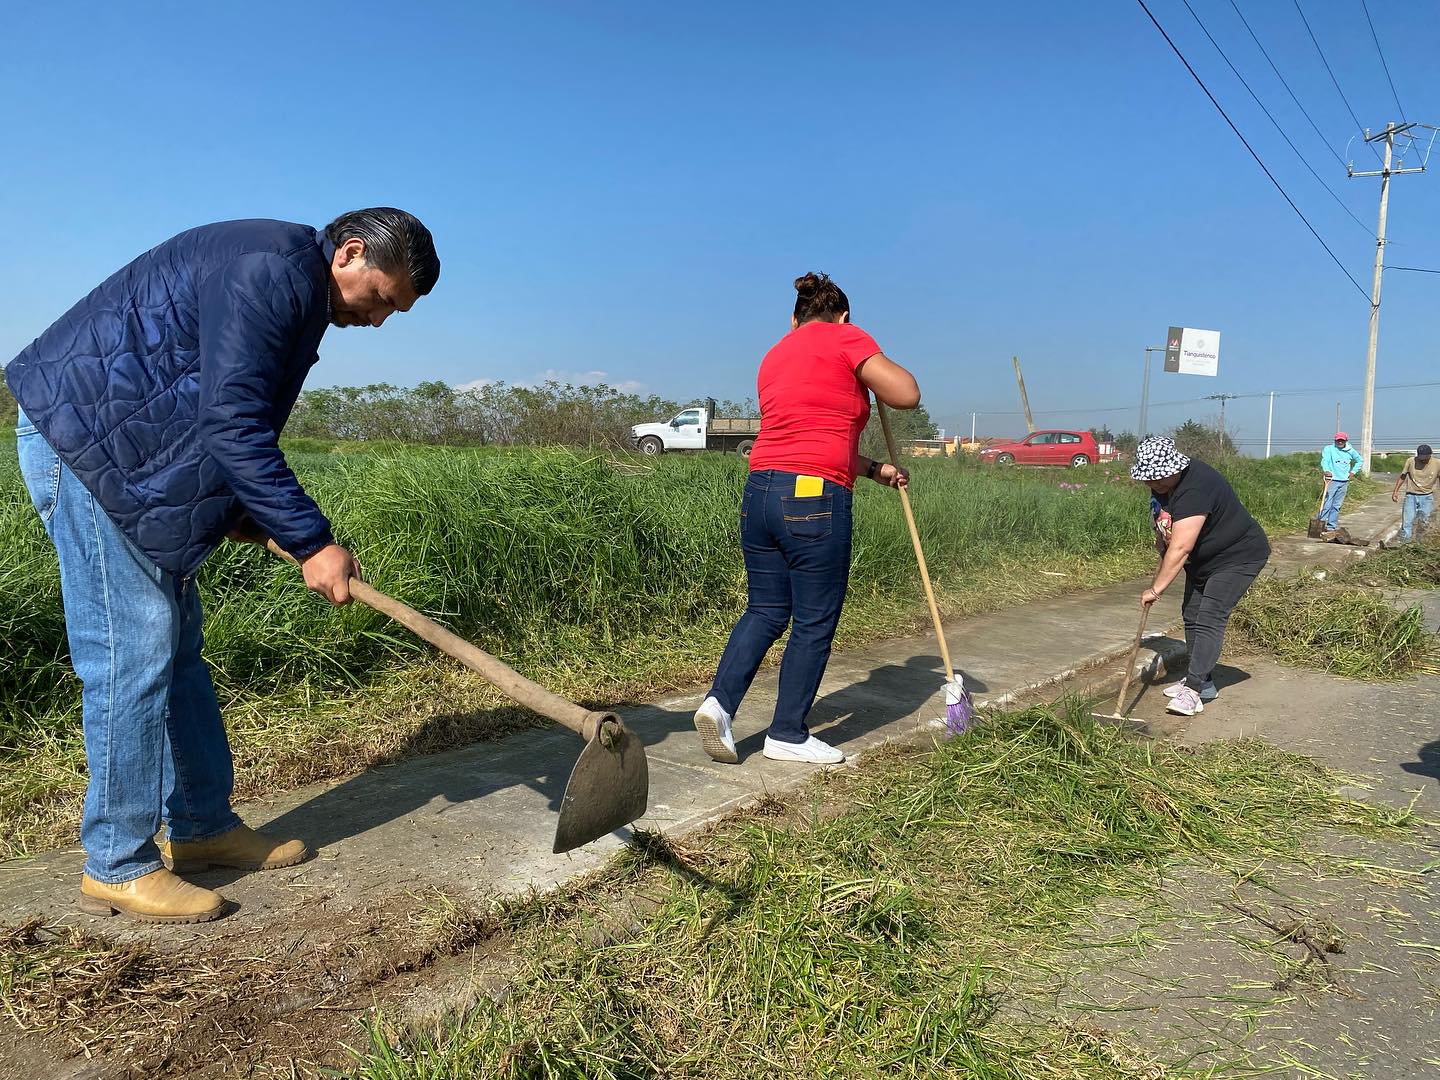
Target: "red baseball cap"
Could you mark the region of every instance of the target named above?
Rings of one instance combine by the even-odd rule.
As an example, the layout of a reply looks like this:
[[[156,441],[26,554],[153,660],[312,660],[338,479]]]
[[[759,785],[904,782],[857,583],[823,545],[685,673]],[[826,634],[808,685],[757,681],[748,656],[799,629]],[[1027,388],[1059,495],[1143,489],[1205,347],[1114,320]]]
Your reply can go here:
[[[1334,437],[1335,441],[1348,441],[1348,435],[1344,431],[1340,432],[1337,432]]]

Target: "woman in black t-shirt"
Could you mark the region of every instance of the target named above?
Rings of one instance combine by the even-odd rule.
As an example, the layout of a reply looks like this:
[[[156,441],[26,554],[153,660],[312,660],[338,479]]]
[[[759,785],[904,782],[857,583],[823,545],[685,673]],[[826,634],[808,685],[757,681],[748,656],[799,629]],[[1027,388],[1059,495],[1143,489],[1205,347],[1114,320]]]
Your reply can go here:
[[[1151,436],[1138,445],[1130,476],[1150,487],[1160,561],[1152,583],[1142,594],[1142,604],[1153,604],[1183,569],[1185,576],[1182,610],[1190,659],[1187,678],[1166,690],[1169,712],[1188,716],[1203,711],[1203,702],[1217,697],[1212,675],[1222,649],[1225,630],[1234,606],[1263,569],[1271,550],[1263,529],[1245,509],[1226,480],[1209,465],[1180,453],[1171,439]]]

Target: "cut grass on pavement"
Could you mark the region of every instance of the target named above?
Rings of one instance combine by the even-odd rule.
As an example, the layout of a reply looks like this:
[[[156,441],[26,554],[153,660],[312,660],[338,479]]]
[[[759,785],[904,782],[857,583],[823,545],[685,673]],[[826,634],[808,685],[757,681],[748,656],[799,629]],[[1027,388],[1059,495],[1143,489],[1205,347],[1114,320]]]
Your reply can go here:
[[[1233,613],[1230,624],[1233,643],[1262,649],[1284,663],[1356,679],[1400,679],[1425,669],[1431,661],[1434,640],[1417,605],[1399,609],[1375,590],[1344,583],[1318,582],[1304,574],[1289,578],[1266,578],[1252,586]]]
[[[437,1080],[442,1077],[581,1078],[685,1077],[732,1080],[757,1076],[858,1077],[1148,1077],[1189,1074],[1096,1030],[1030,1022],[999,1005],[1026,985],[1082,931],[1101,900],[1154,898],[1161,876],[1183,861],[1248,874],[1264,859],[1297,859],[1309,828],[1328,825],[1380,832],[1409,822],[1336,795],[1336,779],[1310,761],[1255,742],[1220,743],[1192,749],[1142,743],[1092,720],[1086,702],[992,715],[971,735],[926,752],[892,748],[858,771],[826,775],[788,807],[775,800],[686,847],[647,836],[607,885],[579,898],[570,916],[516,932],[524,971],[511,991],[441,1031],[398,1037],[383,1018],[373,1022],[355,1074],[364,1080]],[[624,932],[616,932],[620,883],[648,904]]]

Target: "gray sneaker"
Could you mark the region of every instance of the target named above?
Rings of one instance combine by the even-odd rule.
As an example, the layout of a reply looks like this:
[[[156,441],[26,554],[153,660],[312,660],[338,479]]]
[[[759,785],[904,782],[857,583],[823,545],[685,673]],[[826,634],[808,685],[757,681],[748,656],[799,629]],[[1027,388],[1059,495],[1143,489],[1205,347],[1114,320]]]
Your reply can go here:
[[[1199,692],[1201,702],[1212,702],[1218,695],[1218,690],[1213,681],[1206,681]],[[1186,684],[1184,679],[1164,689],[1163,694],[1168,698],[1174,698]]]

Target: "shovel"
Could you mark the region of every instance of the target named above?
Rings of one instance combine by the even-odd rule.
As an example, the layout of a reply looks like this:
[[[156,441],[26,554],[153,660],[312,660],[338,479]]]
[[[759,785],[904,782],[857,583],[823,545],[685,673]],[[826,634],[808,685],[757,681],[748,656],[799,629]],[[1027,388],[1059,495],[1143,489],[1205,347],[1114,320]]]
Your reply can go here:
[[[399,623],[492,683],[512,700],[560,724],[585,740],[585,745],[573,769],[564,792],[552,851],[558,853],[569,851],[637,820],[646,813],[648,798],[648,761],[643,745],[615,713],[589,711],[535,684],[492,656],[455,635],[416,610],[392,598],[353,576],[348,583],[353,598]],[[293,563],[299,563],[272,540],[265,545],[273,553]]]
[[[1320,519],[1319,515],[1324,506],[1325,496],[1328,490],[1329,480],[1322,482],[1322,490],[1317,508],[1307,527],[1307,537],[1312,539],[1319,538],[1326,529],[1324,522]]]

